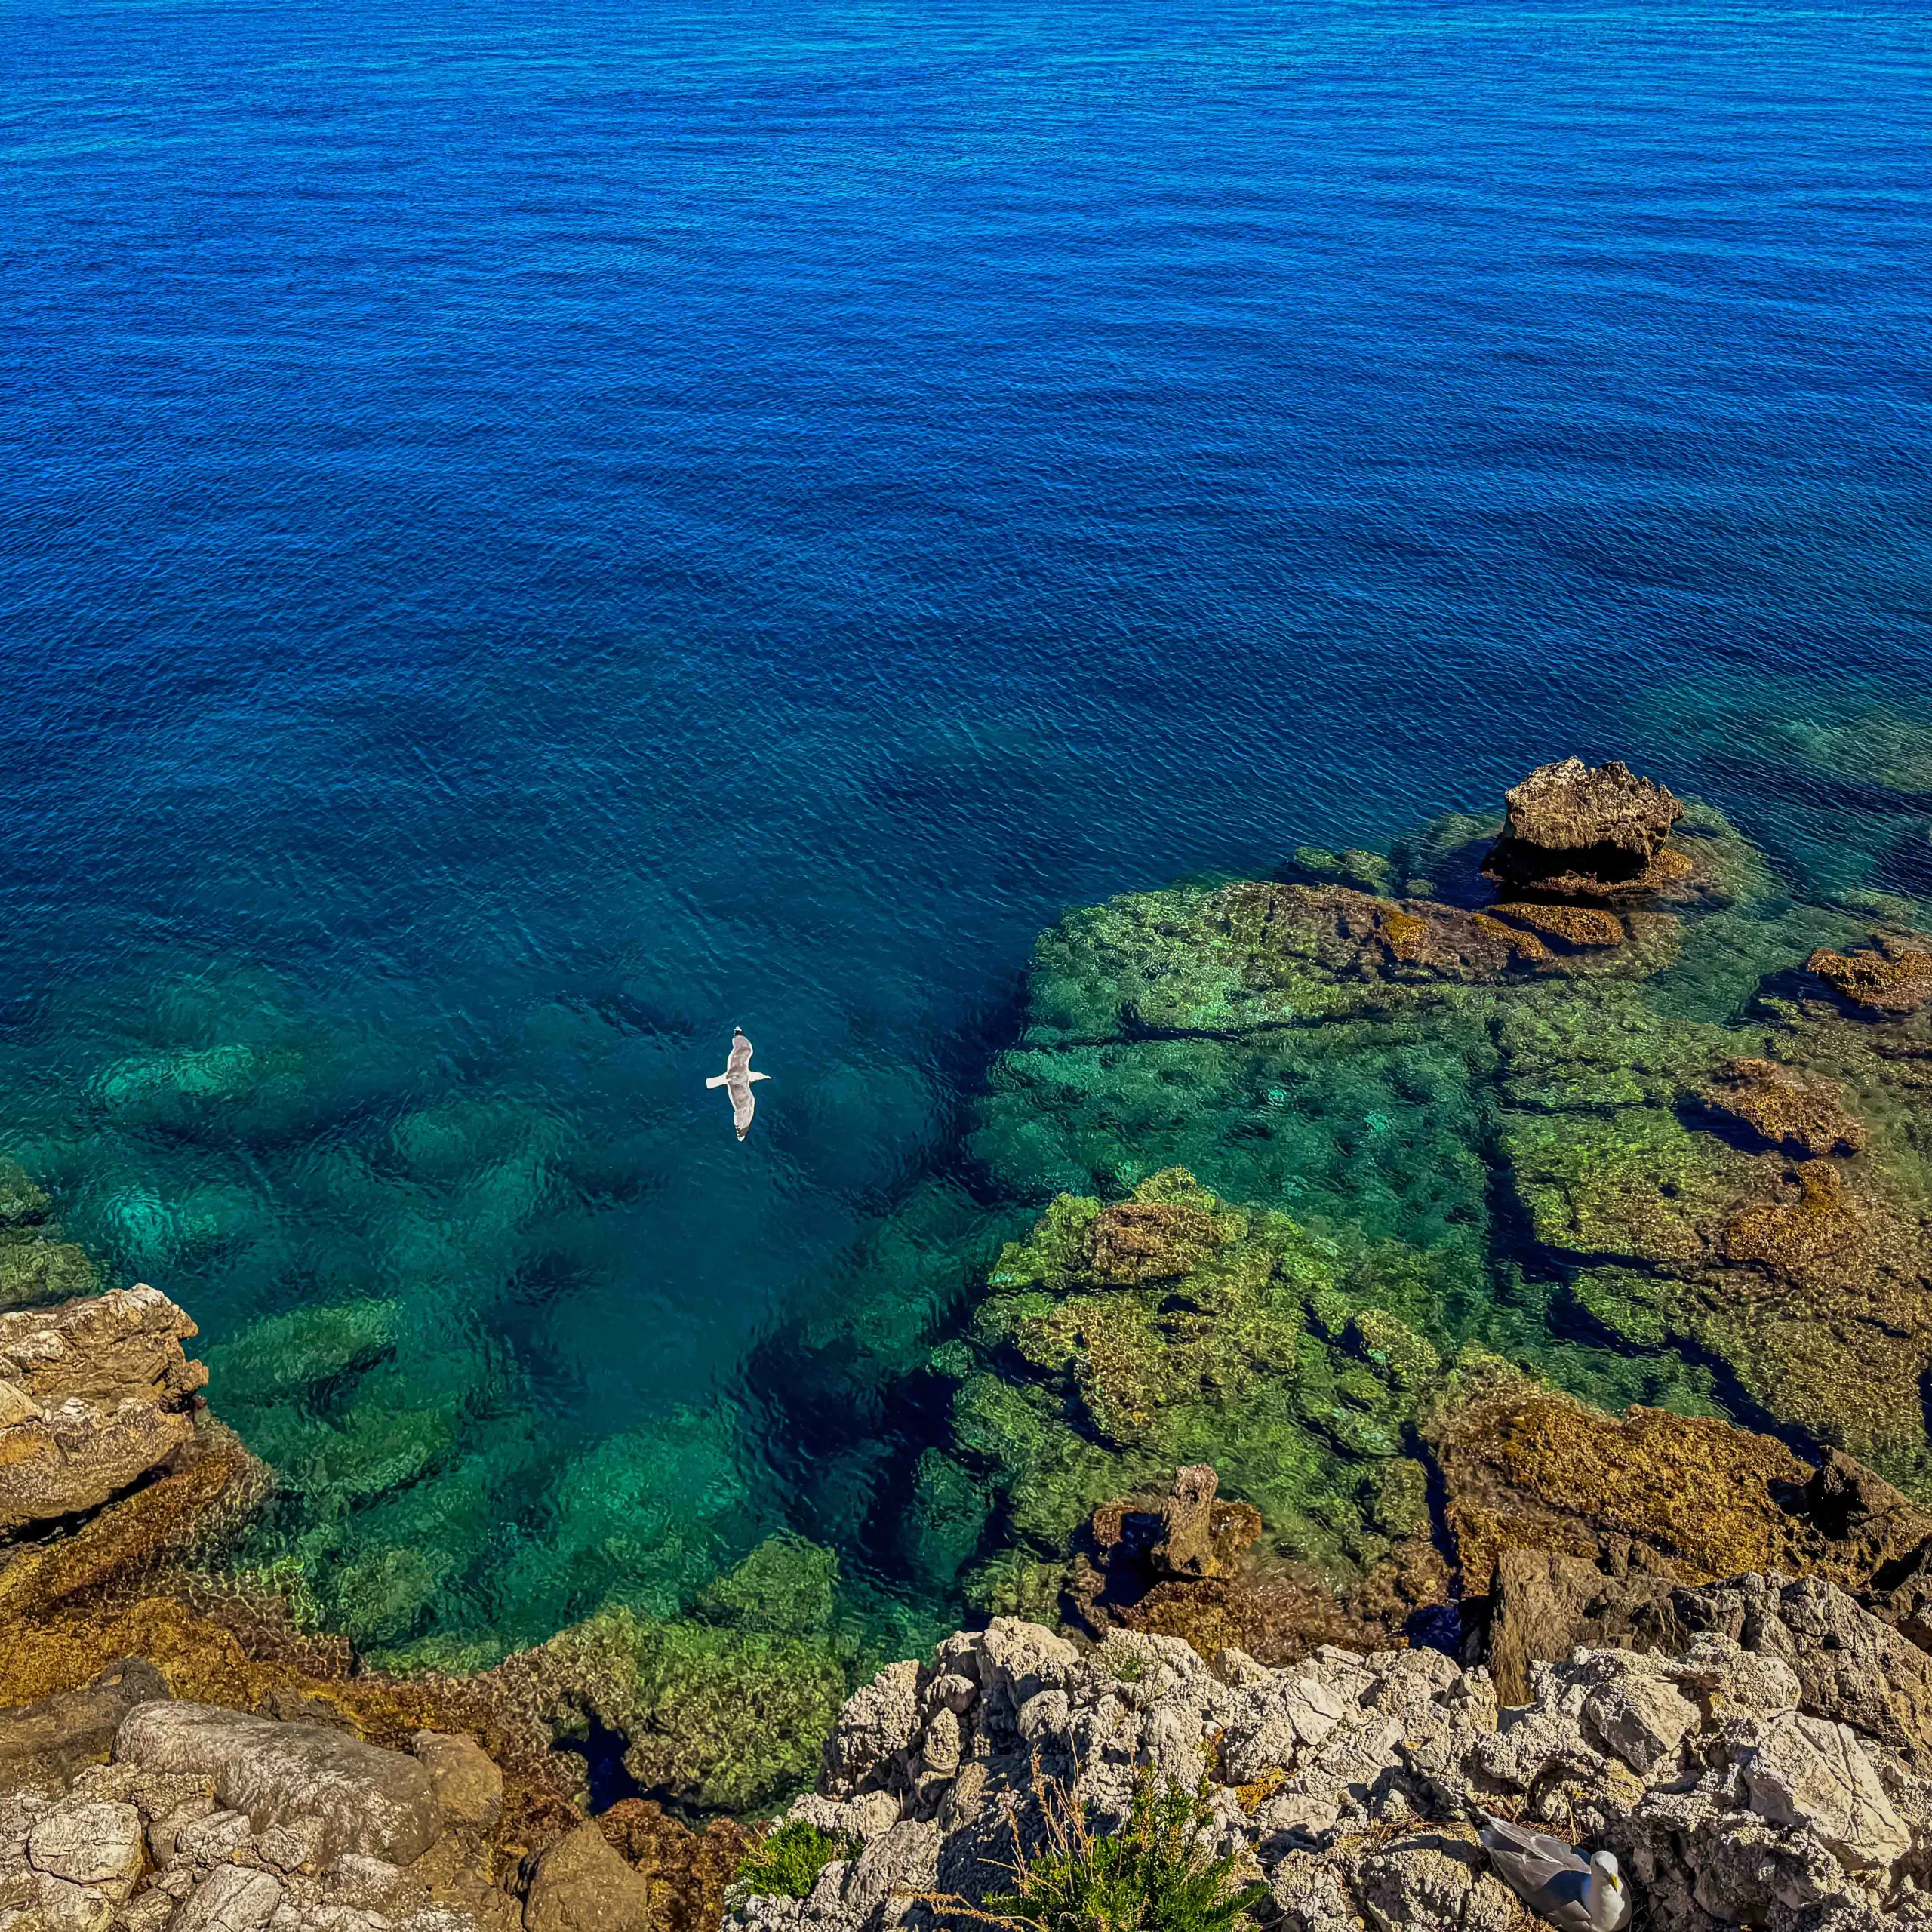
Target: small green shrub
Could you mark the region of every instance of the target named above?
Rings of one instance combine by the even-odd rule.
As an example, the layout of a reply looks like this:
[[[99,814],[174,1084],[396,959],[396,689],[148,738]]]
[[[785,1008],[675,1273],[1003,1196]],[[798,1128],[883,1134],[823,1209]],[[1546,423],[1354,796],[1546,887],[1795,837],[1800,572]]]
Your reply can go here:
[[[776,1896],[799,1899],[808,1897],[826,1865],[851,1855],[856,1848],[851,1839],[842,1835],[826,1832],[800,1820],[783,1825],[765,1838],[740,1864],[727,1894],[727,1905],[734,1906],[752,1896]]]
[[[1265,1884],[1237,1881],[1232,1856],[1208,1857],[1203,1836],[1212,1819],[1205,1783],[1193,1792],[1144,1769],[1137,1774],[1128,1821],[1117,1833],[1097,1834],[1081,1802],[1059,1782],[1035,1778],[1035,1789],[1046,1829],[1044,1848],[1029,1857],[1016,1838],[1013,1891],[989,1899],[982,1910],[954,1900],[940,1901],[970,1920],[1017,1932],[1231,1932],[1268,1893]]]

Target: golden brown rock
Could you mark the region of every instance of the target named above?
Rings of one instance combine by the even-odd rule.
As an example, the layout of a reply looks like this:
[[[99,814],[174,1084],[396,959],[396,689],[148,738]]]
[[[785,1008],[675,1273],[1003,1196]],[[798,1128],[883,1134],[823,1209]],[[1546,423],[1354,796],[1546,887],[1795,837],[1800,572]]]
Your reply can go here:
[[[1764,1145],[1813,1159],[1856,1152],[1865,1144],[1863,1124],[1845,1109],[1841,1091],[1834,1083],[1817,1076],[1807,1076],[1766,1058],[1740,1057],[1723,1064],[1697,1096],[1713,1112],[1745,1129]]]
[[[595,1820],[608,1844],[645,1878],[651,1892],[654,1923],[657,1932],[711,1932],[721,1921],[724,1894],[740,1865],[758,1842],[756,1835],[732,1818],[714,1819],[699,1831],[667,1815],[659,1804],[646,1799],[632,1798],[619,1801]]]
[[[1567,952],[1617,946],[1627,937],[1624,924],[1615,913],[1599,907],[1511,901],[1489,908],[1491,916],[1512,925],[1520,927]]]
[[[648,1881],[618,1854],[594,1822],[585,1822],[543,1854],[535,1866],[523,1913],[526,1932],[657,1932],[652,1890]]]
[[[1420,1426],[1442,1477],[1444,1520],[1462,1595],[1487,1603],[1492,1670],[1506,1700],[1527,1695],[1528,1662],[1556,1659],[1577,1642],[1666,1648],[1679,1636],[1672,1590],[1755,1572],[1820,1578],[1855,1594],[1882,1615],[1900,1575],[1932,1573],[1932,1515],[1848,1457],[1832,1451],[1815,1469],[1780,1442],[1714,1417],[1687,1417],[1637,1407],[1616,1418],[1537,1383],[1492,1358],[1477,1358],[1458,1371]]]
[[[1854,1009],[1875,1016],[1889,1017],[1912,1012],[1932,1000],[1932,942],[1921,936],[1875,933],[1869,948],[1847,955],[1821,948],[1808,957],[1807,968]]]
[[[1508,888],[1567,897],[1615,899],[1644,894],[1685,878],[1693,869],[1687,857],[1666,845],[1672,828],[1683,815],[1683,807],[1669,792],[1614,760],[1594,768],[1574,758],[1539,768],[1507,793],[1505,829],[1484,861],[1484,871]]]
[[[1802,1494],[1812,1469],[1783,1444],[1715,1417],[1688,1417],[1638,1407],[1616,1418],[1536,1382],[1491,1358],[1480,1358],[1458,1372],[1420,1424],[1444,1483],[1444,1518],[1463,1591],[1487,1595],[1504,1550],[1527,1548],[1660,1570],[1682,1581],[1706,1582],[1753,1570],[1810,1569],[1822,1554],[1777,1500],[1780,1493]]]
[[[1092,1269],[1097,1284],[1128,1287],[1177,1278],[1192,1272],[1223,1240],[1222,1229],[1213,1217],[1182,1203],[1128,1201],[1109,1207],[1098,1217],[1094,1225]]]
[[[189,1398],[207,1380],[205,1369],[185,1357],[180,1342],[198,1332],[186,1314],[156,1290],[142,1284],[130,1289],[78,1297],[53,1307],[0,1314],[0,1531],[95,1509],[184,1446],[193,1430]]]

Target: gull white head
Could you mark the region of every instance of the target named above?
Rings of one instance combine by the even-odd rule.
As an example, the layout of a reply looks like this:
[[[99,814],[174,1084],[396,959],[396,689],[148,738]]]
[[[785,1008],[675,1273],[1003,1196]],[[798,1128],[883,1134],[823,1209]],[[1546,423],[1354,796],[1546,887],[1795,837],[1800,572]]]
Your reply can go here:
[[[1590,1858],[1591,1877],[1589,1888],[1589,1909],[1591,1922],[1598,1932],[1617,1932],[1628,1922],[1631,1911],[1630,1897],[1615,1855],[1607,1850],[1598,1850]]]

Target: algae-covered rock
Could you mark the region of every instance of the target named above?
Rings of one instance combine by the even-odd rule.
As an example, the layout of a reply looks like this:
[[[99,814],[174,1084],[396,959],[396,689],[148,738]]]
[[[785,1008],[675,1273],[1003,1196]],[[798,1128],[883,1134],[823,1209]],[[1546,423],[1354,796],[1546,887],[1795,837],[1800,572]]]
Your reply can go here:
[[[552,1695],[559,1721],[568,1732],[570,1706],[626,1738],[625,1764],[641,1784],[706,1808],[744,1812],[771,1802],[807,1780],[817,1764],[819,1747],[849,1687],[847,1665],[829,1636],[639,1617],[625,1609],[607,1611],[521,1661]]]
[[[1932,942],[1915,935],[1881,932],[1873,934],[1870,945],[1847,955],[1821,947],[1805,961],[1807,969],[1855,1011],[1880,1017],[1911,1014],[1932,1001]]]
[[[1631,1346],[1694,1348],[1723,1361],[1761,1416],[1795,1425],[1910,1483],[1932,1478],[1920,1382],[1932,1359],[1932,1260],[1924,1233],[1932,1189],[1918,1144],[1917,1017],[1851,1017],[1832,999],[1767,1000],[1739,1026],[1721,1028],[1647,1012],[1633,994],[1575,986],[1542,990],[1515,1005],[1502,1025],[1500,1149],[1531,1234],[1551,1263],[1573,1269],[1573,1300]]]
[[[256,1404],[281,1399],[378,1361],[395,1345],[399,1312],[392,1301],[367,1298],[268,1316],[209,1353],[214,1399],[226,1405]]]
[[[82,1246],[57,1238],[58,1230],[43,1226],[0,1226],[0,1310],[40,1306],[88,1294],[98,1285],[98,1272]]]
[[[0,1226],[11,1228],[38,1223],[45,1220],[51,1211],[51,1198],[16,1161],[0,1158]]]
[[[1168,1479],[1177,1467],[1211,1458],[1229,1494],[1256,1507],[1276,1549],[1347,1567],[1375,1541],[1374,1465],[1403,1454],[1403,1429],[1435,1372],[1435,1352],[1389,1310],[1373,1306],[1374,1272],[1285,1216],[1233,1208],[1180,1170],[1152,1176],[1118,1204],[1064,1196],[1052,1203],[1031,1237],[1003,1252],[972,1323],[971,1364],[953,1401],[955,1441],[1002,1499],[1011,1527],[1044,1558],[1064,1549],[1073,1532],[1106,1498]]]
[[[1772,1060],[1743,1056],[1718,1069],[1697,1096],[1713,1113],[1747,1134],[1755,1143],[1810,1159],[1857,1152],[1864,1143],[1863,1125],[1844,1109],[1841,1091],[1829,1081],[1801,1075]]]

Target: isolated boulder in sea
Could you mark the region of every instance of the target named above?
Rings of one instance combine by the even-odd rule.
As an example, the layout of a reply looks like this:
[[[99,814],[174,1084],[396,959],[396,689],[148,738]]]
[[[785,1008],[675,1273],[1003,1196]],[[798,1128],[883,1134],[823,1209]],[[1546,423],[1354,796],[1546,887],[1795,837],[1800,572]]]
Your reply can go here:
[[[198,1331],[186,1313],[154,1287],[141,1284],[47,1308],[0,1315],[0,1531],[95,1509],[187,1444],[194,1430],[191,1398],[208,1378],[202,1364],[186,1358],[180,1343]]]
[[[1484,863],[1484,871],[1505,886],[1566,897],[1612,898],[1640,895],[1686,876],[1690,862],[1666,843],[1684,808],[1669,791],[1614,760],[1593,768],[1574,758],[1539,768],[1506,794],[1508,811],[1505,829]]]

